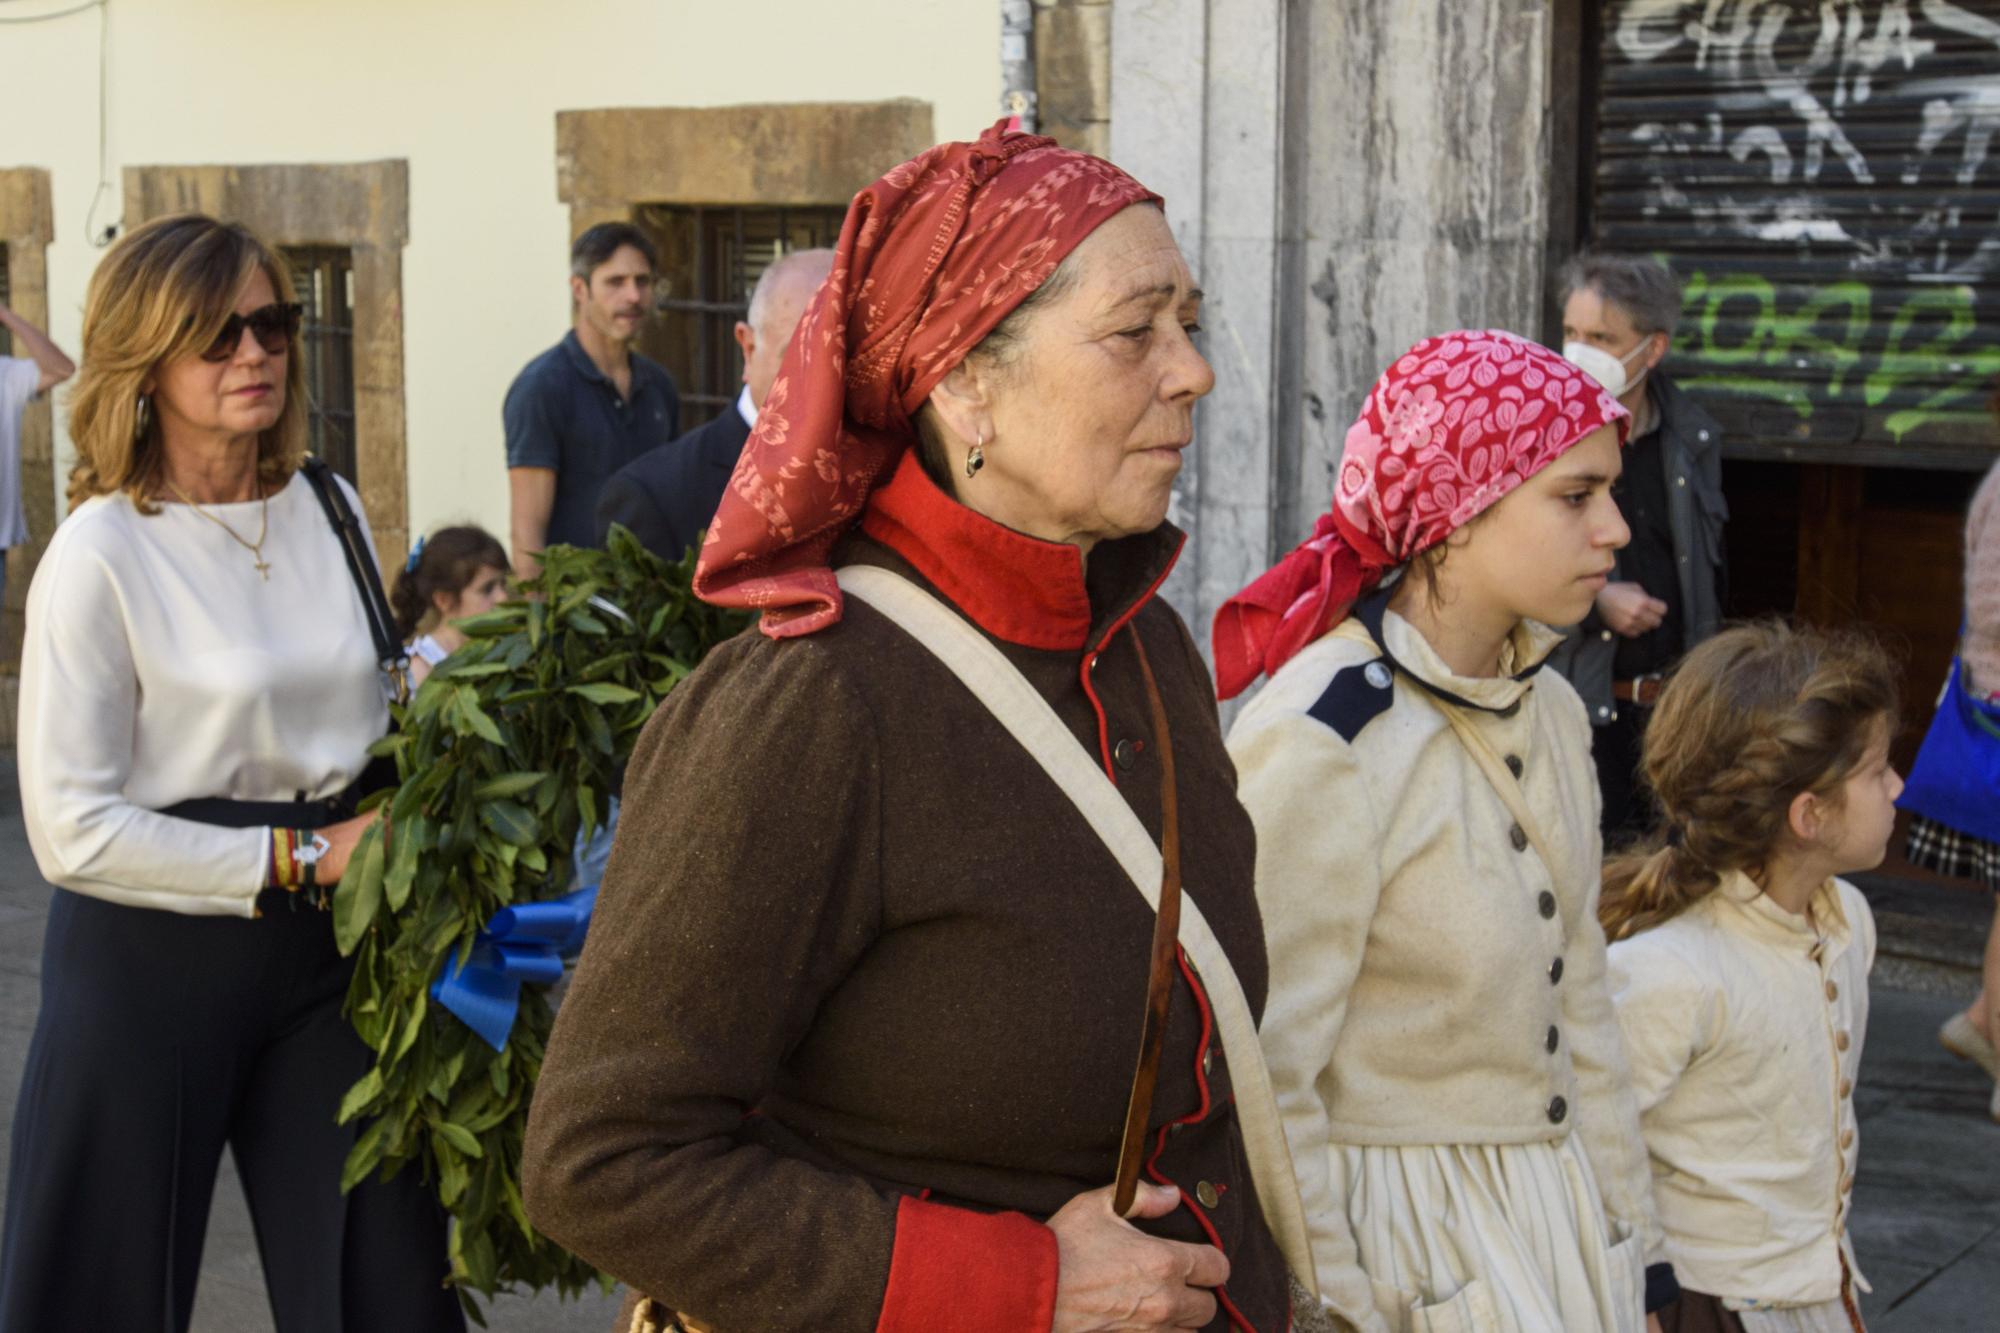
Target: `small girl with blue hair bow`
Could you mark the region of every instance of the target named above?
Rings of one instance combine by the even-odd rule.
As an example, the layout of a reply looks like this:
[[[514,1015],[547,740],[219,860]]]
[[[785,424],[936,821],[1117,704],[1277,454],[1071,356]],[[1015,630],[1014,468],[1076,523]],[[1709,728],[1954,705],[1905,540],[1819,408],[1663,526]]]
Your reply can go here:
[[[445,527],[416,542],[396,580],[391,600],[398,631],[410,648],[410,687],[418,687],[434,667],[466,642],[455,622],[490,610],[506,598],[509,564],[505,547],[490,533],[474,524]]]

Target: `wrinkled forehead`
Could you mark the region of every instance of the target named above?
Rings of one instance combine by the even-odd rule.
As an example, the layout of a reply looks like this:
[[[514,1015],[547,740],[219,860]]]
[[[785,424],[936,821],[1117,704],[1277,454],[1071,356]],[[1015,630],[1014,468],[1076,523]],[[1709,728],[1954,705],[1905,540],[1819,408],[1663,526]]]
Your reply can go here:
[[[1160,210],[1150,203],[1136,203],[1108,220],[1080,244],[1070,259],[1077,265],[1081,302],[1094,313],[1107,313],[1128,307],[1154,307],[1198,302],[1201,295],[1188,264]]]

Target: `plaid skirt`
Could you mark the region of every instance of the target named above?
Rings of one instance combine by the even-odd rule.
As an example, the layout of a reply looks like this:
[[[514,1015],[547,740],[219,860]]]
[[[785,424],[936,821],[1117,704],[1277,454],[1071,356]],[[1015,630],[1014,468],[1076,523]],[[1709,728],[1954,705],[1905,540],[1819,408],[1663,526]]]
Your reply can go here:
[[[2000,845],[1959,831],[1921,815],[1912,818],[1904,855],[1911,864],[1946,876],[1976,880],[1990,891],[2000,892]]]

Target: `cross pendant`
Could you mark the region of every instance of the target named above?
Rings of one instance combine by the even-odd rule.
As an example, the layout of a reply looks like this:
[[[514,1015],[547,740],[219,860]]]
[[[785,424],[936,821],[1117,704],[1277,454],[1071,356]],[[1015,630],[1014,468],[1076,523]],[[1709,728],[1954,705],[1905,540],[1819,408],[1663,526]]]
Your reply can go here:
[[[255,567],[259,573],[262,580],[268,582],[268,576],[269,564],[259,559],[254,561]]]

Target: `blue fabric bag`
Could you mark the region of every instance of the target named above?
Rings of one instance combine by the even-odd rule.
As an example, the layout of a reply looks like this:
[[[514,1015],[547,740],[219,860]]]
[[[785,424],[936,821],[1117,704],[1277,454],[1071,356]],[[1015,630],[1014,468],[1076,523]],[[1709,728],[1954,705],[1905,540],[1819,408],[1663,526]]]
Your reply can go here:
[[[1955,659],[1933,719],[1897,805],[1962,833],[2000,845],[2000,705],[1974,699],[1964,687],[1962,660]]]

